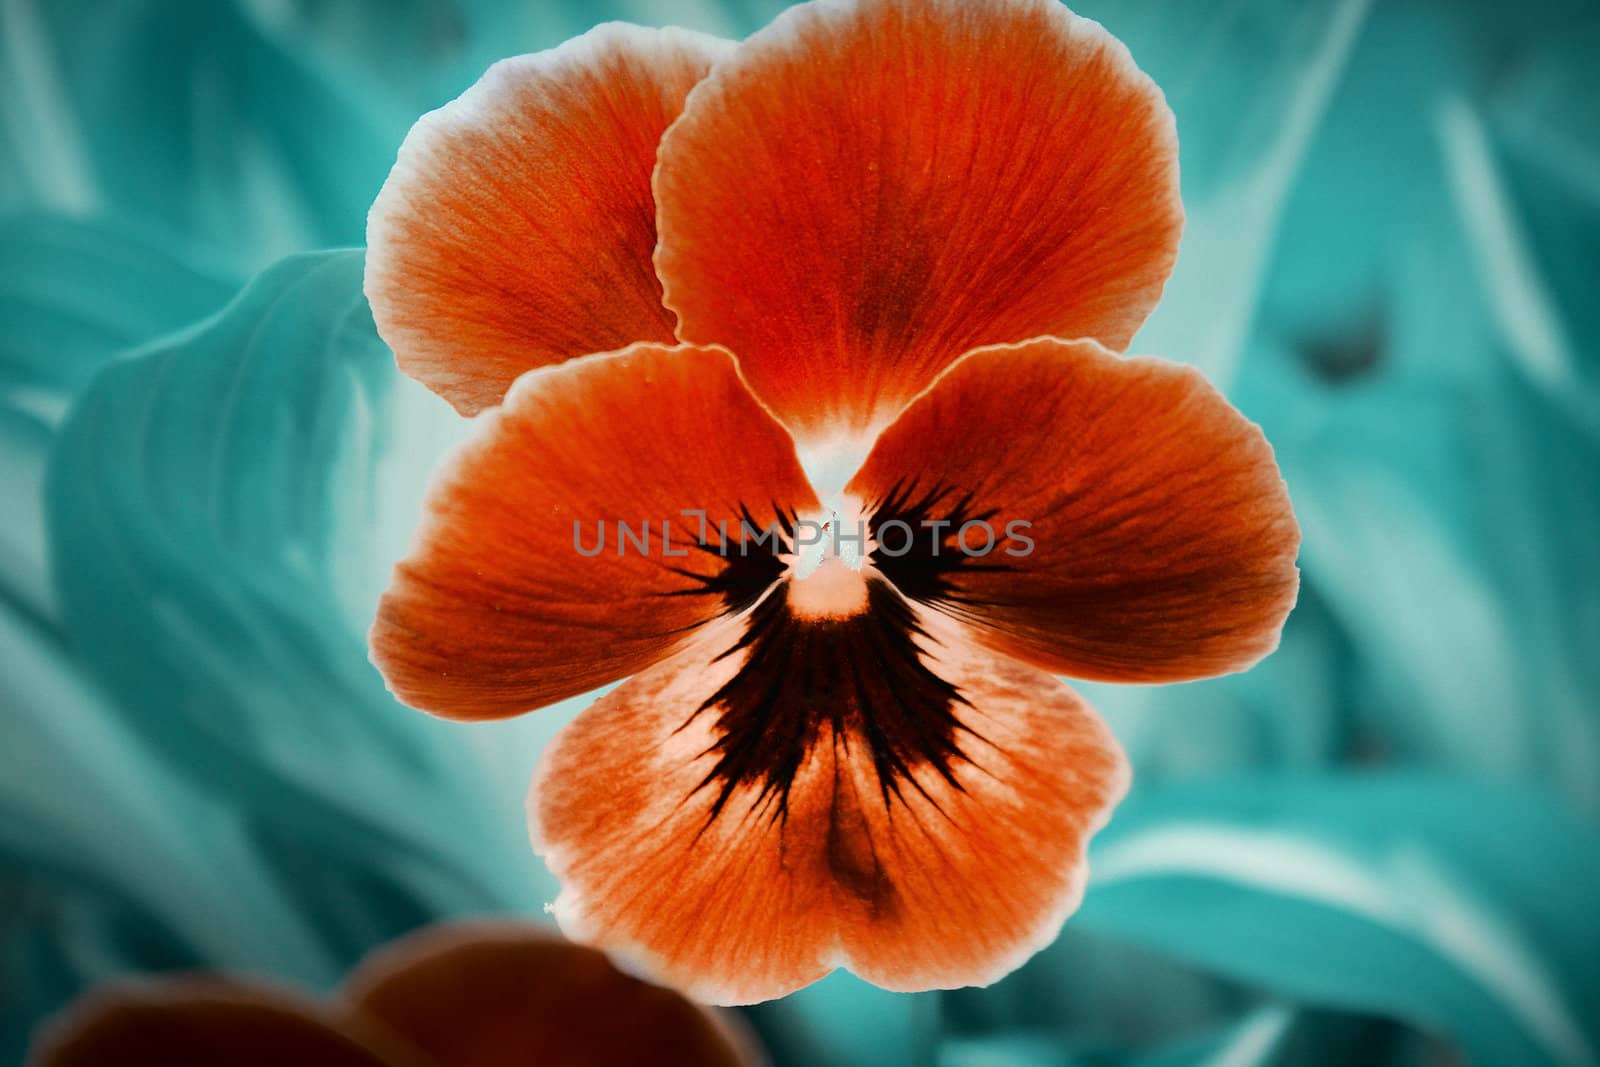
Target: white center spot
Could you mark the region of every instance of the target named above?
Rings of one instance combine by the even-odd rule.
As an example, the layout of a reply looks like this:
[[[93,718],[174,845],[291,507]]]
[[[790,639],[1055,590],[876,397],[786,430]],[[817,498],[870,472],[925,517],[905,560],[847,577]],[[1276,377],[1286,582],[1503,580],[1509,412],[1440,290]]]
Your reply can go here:
[[[867,599],[866,576],[863,569],[868,557],[864,514],[854,499],[840,495],[829,501],[820,513],[800,517],[803,521],[797,529],[795,555],[790,571],[789,606],[798,615],[812,617],[847,617],[865,610]]]

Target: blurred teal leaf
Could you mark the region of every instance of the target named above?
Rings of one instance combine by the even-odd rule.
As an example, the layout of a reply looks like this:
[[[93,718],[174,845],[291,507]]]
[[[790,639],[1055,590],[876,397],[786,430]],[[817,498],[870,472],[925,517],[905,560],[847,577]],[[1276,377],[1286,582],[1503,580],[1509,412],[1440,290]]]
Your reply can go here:
[[[366,660],[363,631],[389,564],[409,540],[428,466],[464,425],[427,392],[398,376],[365,311],[359,251],[303,257],[270,270],[212,319],[175,329],[231,292],[217,276],[182,266],[155,240],[90,223],[18,219],[8,248],[38,267],[6,273],[0,305],[19,332],[4,339],[0,453],[8,513],[5,544],[19,547],[0,608],[0,651],[9,667],[0,681],[0,889],[11,908],[0,928],[0,978],[24,994],[5,998],[0,1061],[18,1060],[30,1023],[88,984],[122,972],[205,965],[328,986],[358,954],[400,931],[447,913],[535,909],[552,895],[526,845],[519,802],[541,739],[565,721],[559,709],[530,728],[459,732],[395,704]],[[154,330],[175,332],[128,355],[119,349]],[[37,582],[54,570],[56,596]]]
[[[238,284],[219,269],[182,259],[168,243],[139,228],[36,213],[0,215],[0,508],[8,518],[0,528],[0,602],[45,626],[55,627],[57,612],[49,582],[42,488],[47,457],[57,423],[74,398],[103,364],[133,345],[185,325],[218,308]]]
[[[1508,23],[1476,22],[1411,4],[1376,12],[1286,211],[1284,239],[1235,397],[1265,427],[1282,463],[1305,535],[1302,563],[1307,586],[1329,612],[1349,652],[1343,680],[1365,758],[1533,778],[1552,784],[1584,811],[1600,815],[1600,659],[1600,557],[1588,549],[1600,532],[1600,397],[1585,247],[1600,233],[1600,133],[1571,88],[1591,75],[1582,42],[1600,40],[1600,14],[1590,6],[1549,0]],[[1413,44],[1424,33],[1437,46],[1418,57]],[[1370,117],[1388,108],[1393,119],[1375,127]]]
[[[1284,204],[1280,232],[1261,306],[1271,328],[1288,328],[1300,336],[1359,323],[1389,297],[1406,295],[1416,254],[1436,254],[1445,235],[1455,227],[1453,181],[1440,137],[1441,113],[1454,101],[1486,118],[1498,138],[1563,178],[1545,182],[1540,194],[1564,203],[1574,182],[1594,190],[1593,170],[1585,167],[1600,140],[1589,105],[1593,50],[1600,14],[1589,0],[1531,0],[1506,19],[1503,8],[1482,0],[1445,5],[1423,0],[1398,0],[1374,6]]]
[[[1395,365],[1375,380],[1327,396],[1284,355],[1260,368],[1239,396],[1247,411],[1258,412],[1278,450],[1305,538],[1301,557],[1307,583],[1328,606],[1351,648],[1345,679],[1367,757],[1550,781],[1588,811],[1600,810],[1600,727],[1591,700],[1600,676],[1590,651],[1600,639],[1600,607],[1582,591],[1600,583],[1600,562],[1579,546],[1600,537],[1600,484],[1584,473],[1600,462],[1600,449],[1567,416],[1502,366],[1450,385],[1416,368]],[[1470,289],[1447,287],[1416,310],[1419,315],[1473,300]],[[1485,358],[1481,343],[1450,348],[1464,360]],[[1397,362],[1417,357],[1400,334],[1392,357]],[[1411,288],[1413,302],[1425,290],[1421,282]]]
[[[1274,0],[1178,5],[1155,0],[1131,3],[1085,0],[1068,6],[1098,21],[1127,44],[1135,61],[1160,85],[1177,118],[1186,224],[1178,261],[1159,306],[1132,345],[1133,350],[1197,364],[1217,381],[1226,383],[1234,373],[1251,324],[1276,237],[1281,210],[1368,15],[1371,0],[1326,0],[1288,5]]]
[[[0,9],[0,143],[14,164],[0,169],[0,207],[45,207],[80,216],[109,214],[134,217],[249,270],[288,250],[361,241],[367,208],[382,182],[404,128],[375,123],[376,104],[266,35],[232,2],[199,3],[141,0],[109,5],[87,0],[15,0]]]
[[[881,990],[844,971],[837,971],[822,980],[780,1000],[753,1007],[748,1014],[777,1063],[825,1064],[831,1067],[917,1067],[932,1061],[938,1041],[939,993],[904,995]]]
[[[1500,190],[1491,200],[1505,204],[1506,230],[1524,251],[1532,287],[1554,321],[1550,331],[1561,362],[1552,392],[1563,394],[1576,388],[1585,401],[1590,414],[1589,430],[1597,430],[1592,413],[1600,402],[1600,307],[1585,297],[1594,251],[1600,247],[1600,122],[1593,108],[1584,106],[1592,80],[1591,60],[1600,46],[1600,15],[1590,10],[1586,18],[1576,19],[1530,48],[1530,55],[1480,110],[1490,153],[1489,176]],[[1494,227],[1481,221],[1471,227],[1481,269],[1493,271]],[[1500,321],[1514,328],[1517,317],[1505,308]],[[1471,184],[1456,180],[1456,188],[1469,193]],[[1505,329],[1514,338],[1521,330]]]
[[[12,0],[0,8],[0,210],[45,208],[77,216],[133,216],[247,272],[290,252],[361,242],[366,211],[393,162],[399,144],[415,118],[460,94],[501,57],[547,49],[607,19],[682,25],[726,36],[744,36],[784,7],[778,0],[604,0],[591,4],[533,4],[475,0],[203,0],[131,0],[110,6],[92,0]]]
[[[67,632],[79,657],[119,700],[118,710],[168,767],[233,806],[336,951],[349,953],[434,914],[533,905],[534,870],[517,813],[499,810],[486,799],[475,761],[453,728],[395,704],[366,658],[363,634],[392,547],[379,548],[379,513],[396,473],[413,495],[425,470],[393,469],[408,457],[436,455],[424,416],[390,393],[398,377],[360,296],[361,253],[335,252],[290,259],[259,276],[218,316],[107,368],[75,407],[59,436],[47,486],[53,564]],[[448,435],[459,421],[450,415],[433,420]]]
[[[1387,777],[1241,778],[1136,792],[1094,844],[1091,888],[1074,926],[1129,941],[1307,1004],[1388,1016],[1447,1038],[1475,1063],[1593,1065],[1600,1036],[1600,924],[1590,890],[1600,882],[1600,829],[1572,817],[1540,792],[1460,779]]]
[[[220,307],[236,290],[239,279],[222,267],[177,251],[171,243],[137,227],[110,221],[87,222],[55,215],[29,213],[0,216],[0,377],[9,396],[61,405],[69,394],[82,387],[105,360],[139,343],[193,322]]]
[[[0,506],[7,519],[0,527],[0,608],[41,626],[52,626],[56,614],[54,593],[50,586],[42,492],[46,459],[51,440],[50,430],[37,419],[9,407],[0,407]]]
[[[264,862],[251,829],[233,808],[227,794],[201,789],[159,758],[115,699],[90,682],[55,637],[14,612],[0,612],[0,656],[7,665],[0,701],[5,740],[0,748],[0,879],[0,983],[7,991],[0,1013],[0,1060],[18,1064],[29,1024],[90,984],[133,970],[205,966],[296,975],[308,981],[329,983],[341,970],[325,940],[307,924],[299,895]]]
[[[1399,763],[1548,781],[1585,811],[1600,815],[1600,659],[1600,558],[1586,547],[1600,539],[1600,483],[1588,473],[1600,464],[1600,396],[1587,251],[1600,231],[1600,135],[1577,87],[1591,77],[1584,44],[1600,38],[1600,14],[1589,4],[1547,0],[1509,21],[1408,1],[1372,8],[1284,202],[1268,283],[1230,396],[1265,428],[1283,467],[1304,533],[1302,596],[1278,654],[1245,676],[1161,689],[1092,688],[1147,779],[1260,764],[1302,768],[1329,762]]]
[[[1285,1036],[1296,1019],[1294,1010],[1271,1003],[1195,1037],[1190,1035],[1153,1048],[1127,1049],[1064,1039],[1062,1035],[1016,1032],[1000,1037],[948,1039],[940,1044],[937,1067],[1184,1067],[1260,1067],[1280,1061]]]
[[[130,346],[186,325],[223,304],[236,287],[223,270],[186,261],[158,236],[137,227],[19,212],[0,219],[0,510],[0,660],[8,666],[0,675],[0,889],[0,988],[7,990],[0,1022],[0,1062],[21,1062],[29,1026],[86,985],[129,969],[221,965],[279,970],[332,980],[329,953],[304,928],[296,904],[268,879],[247,832],[222,798],[193,788],[160,765],[114,698],[90,682],[70,651],[51,584],[43,493],[47,461],[62,415],[98,370]],[[240,907],[260,917],[243,921]]]
[[[619,20],[648,25],[676,25],[729,38],[743,37],[766,23],[787,5],[781,0],[590,0],[584,3],[507,3],[496,0],[240,0],[240,6],[262,31],[284,45],[317,59],[325,69],[363,90],[365,96],[383,101],[397,120],[409,124],[418,115],[458,95],[494,62],[508,56],[550,48],[604,21]]]

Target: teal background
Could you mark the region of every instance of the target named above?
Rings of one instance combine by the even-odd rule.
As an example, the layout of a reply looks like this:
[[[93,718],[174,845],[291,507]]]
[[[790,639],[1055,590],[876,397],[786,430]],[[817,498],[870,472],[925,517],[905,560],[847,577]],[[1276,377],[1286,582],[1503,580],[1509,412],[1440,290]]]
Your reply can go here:
[[[1091,890],[1058,942],[994,988],[898,997],[841,975],[751,1013],[778,1064],[1594,1064],[1600,1056],[1600,235],[1600,18],[1593,2],[1098,0],[1081,7],[1126,41],[1177,111],[1189,224],[1176,276],[1134,349],[1196,362],[1274,441],[1304,530],[1303,593],[1278,653],[1248,675],[1169,688],[1086,687],[1136,761],[1136,790],[1095,844]],[[526,848],[521,796],[540,747],[582,701],[500,725],[453,727],[397,707],[366,660],[363,633],[390,562],[406,547],[428,469],[463,429],[440,401],[396,373],[359,292],[363,217],[411,121],[461,91],[496,57],[552,45],[606,17],[746,34],[781,6],[759,0],[530,3],[525,0],[4,0],[0,29],[0,1063],[20,1060],[31,1027],[85,986],[113,975],[204,966],[267,974],[323,990],[372,945],[440,915],[539,911],[554,885]]]

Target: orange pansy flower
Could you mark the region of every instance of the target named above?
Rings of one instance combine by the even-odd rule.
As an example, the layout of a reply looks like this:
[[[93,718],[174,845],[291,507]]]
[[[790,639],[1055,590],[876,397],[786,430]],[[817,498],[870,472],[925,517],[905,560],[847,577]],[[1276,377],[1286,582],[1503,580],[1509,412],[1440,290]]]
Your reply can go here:
[[[367,295],[401,366],[467,413],[488,412],[434,484],[416,550],[398,566],[372,632],[373,657],[400,700],[465,721],[511,716],[627,678],[562,732],[545,754],[529,799],[535,844],[564,885],[554,911],[565,930],[713,1003],[750,1002],[785,994],[840,966],[897,991],[982,983],[999,978],[1052,938],[1083,893],[1086,843],[1127,787],[1127,762],[1096,713],[1053,674],[1138,683],[1193,679],[1245,668],[1272,650],[1296,595],[1298,531],[1268,444],[1194,369],[1121,355],[1170,273],[1181,227],[1173,121],[1160,93],[1113,37],[1050,0],[827,0],[797,6],[738,46],[676,31],[605,25],[555,51],[498,63],[468,94],[418,123],[371,215]]]

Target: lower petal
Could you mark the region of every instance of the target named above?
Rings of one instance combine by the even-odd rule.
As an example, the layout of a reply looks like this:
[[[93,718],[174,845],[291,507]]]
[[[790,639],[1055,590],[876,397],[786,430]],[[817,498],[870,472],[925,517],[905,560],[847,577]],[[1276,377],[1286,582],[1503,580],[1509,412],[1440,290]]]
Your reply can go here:
[[[562,927],[709,1003],[748,1003],[784,995],[842,966],[885,988],[906,991],[988,984],[1009,972],[1052,939],[1083,893],[1086,843],[1124,791],[1129,773],[1119,747],[1095,712],[1057,679],[970,644],[957,626],[934,614],[918,614],[880,581],[869,578],[871,608],[851,618],[807,618],[785,607],[782,587],[744,618],[724,621],[682,652],[605,696],[560,735],[545,754],[529,799],[535,844],[564,885],[554,911]]]

